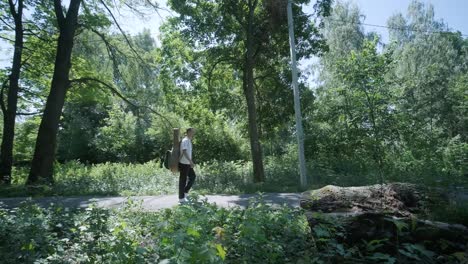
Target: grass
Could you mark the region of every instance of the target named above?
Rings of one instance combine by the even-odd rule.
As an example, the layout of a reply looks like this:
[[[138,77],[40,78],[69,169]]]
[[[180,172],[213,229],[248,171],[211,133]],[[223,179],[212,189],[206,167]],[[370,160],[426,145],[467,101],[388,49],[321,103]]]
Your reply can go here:
[[[54,177],[55,185],[24,186],[27,175],[27,169],[23,168],[15,170],[13,185],[0,188],[0,195],[4,197],[27,196],[53,196],[57,195],[66,196],[73,196],[92,195],[99,196],[118,195],[122,196],[139,195],[158,195],[171,193],[176,189],[177,177],[165,169],[160,168],[159,164],[155,162],[150,162],[143,164],[130,164],[108,163],[93,165],[85,165],[78,162],[69,162],[65,164],[56,164]]]
[[[55,185],[24,186],[28,172],[26,168],[15,168],[12,186],[0,186],[0,197],[43,196],[71,196],[90,195],[101,196],[118,195],[123,196],[156,195],[175,193],[177,189],[178,179],[178,174],[174,174],[166,169],[160,167],[159,163],[152,161],[142,164],[107,163],[92,165],[86,165],[74,161],[63,164],[56,164],[54,180]],[[297,168],[283,164],[279,160],[267,159],[265,163],[266,180],[262,183],[254,183],[251,168],[251,163],[233,162],[213,162],[202,164],[196,167],[197,180],[194,189],[203,194],[234,194],[264,192],[300,192],[299,179]]]
[[[66,196],[87,195],[158,195],[176,192],[177,188],[178,174],[173,174],[160,166],[158,162],[152,161],[142,164],[109,163],[86,165],[73,160],[64,164],[56,163],[55,168],[54,185],[50,186],[43,185],[31,187],[24,187],[28,171],[25,167],[14,168],[12,186],[0,186],[0,197],[35,196],[41,196],[62,195]],[[265,179],[264,183],[253,183],[252,163],[248,162],[230,162],[214,161],[202,164],[196,167],[197,180],[194,188],[203,193],[234,194],[264,192],[298,192],[303,191],[299,185],[299,173],[296,159],[290,155],[278,157],[270,156],[264,159]],[[380,183],[380,177],[371,170],[366,170],[366,173],[361,175],[357,172],[349,171],[340,172],[312,163],[308,163],[308,189],[317,188],[330,184],[342,186],[349,186],[368,185]],[[442,185],[440,181],[432,181],[435,177],[431,175],[427,177],[411,177],[404,175],[386,177],[386,181],[410,182],[430,186],[468,186],[461,181],[448,182],[454,177],[447,177]]]

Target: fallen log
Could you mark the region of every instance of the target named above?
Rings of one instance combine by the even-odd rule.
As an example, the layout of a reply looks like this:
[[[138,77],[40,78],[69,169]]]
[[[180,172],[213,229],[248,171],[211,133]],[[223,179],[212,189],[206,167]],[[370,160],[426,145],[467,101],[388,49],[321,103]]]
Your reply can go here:
[[[341,235],[338,240],[343,243],[351,245],[365,241],[386,241],[384,250],[398,255],[399,247],[405,243],[424,245],[428,249],[439,253],[448,255],[458,252],[466,252],[468,248],[468,228],[460,224],[454,224],[418,219],[418,213],[424,212],[428,197],[424,189],[412,184],[398,183],[393,184],[353,187],[326,186],[320,189],[304,192],[300,202],[301,207],[305,209],[310,228],[330,228],[334,230],[338,228]]]
[[[413,184],[399,183],[390,184],[354,187],[342,187],[330,185],[324,187],[320,189],[308,191],[303,193],[301,198],[300,205],[304,209],[312,211],[329,212],[346,212],[350,213],[371,212],[384,212],[401,216],[408,216],[420,210],[422,206],[423,196],[419,187]]]

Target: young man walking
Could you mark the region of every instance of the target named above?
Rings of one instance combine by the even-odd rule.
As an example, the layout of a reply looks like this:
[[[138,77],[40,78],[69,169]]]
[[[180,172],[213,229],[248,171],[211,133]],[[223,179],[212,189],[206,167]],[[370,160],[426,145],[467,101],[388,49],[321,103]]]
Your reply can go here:
[[[180,151],[181,155],[179,159],[179,170],[180,174],[179,181],[179,203],[187,202],[188,193],[194,183],[196,176],[194,170],[195,165],[192,159],[192,150],[193,148],[192,141],[195,131],[193,128],[188,128],[186,131],[186,136],[182,139],[180,147]]]

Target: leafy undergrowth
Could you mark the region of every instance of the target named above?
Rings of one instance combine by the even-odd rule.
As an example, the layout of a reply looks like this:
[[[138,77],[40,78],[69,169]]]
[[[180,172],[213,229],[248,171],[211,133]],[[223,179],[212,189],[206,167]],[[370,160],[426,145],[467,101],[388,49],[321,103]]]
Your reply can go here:
[[[394,219],[391,221],[396,231],[396,236],[393,235],[390,229],[382,238],[375,238],[371,240],[364,240],[356,241],[354,235],[342,223],[333,218],[320,214],[314,213],[315,221],[321,222],[313,227],[312,234],[316,241],[317,247],[322,249],[321,257],[327,260],[320,263],[385,263],[389,264],[398,263],[425,263],[429,264],[436,263],[467,263],[468,259],[468,253],[464,250],[452,250],[455,248],[466,248],[466,241],[457,241],[457,245],[453,242],[442,239],[435,241],[427,240],[412,242],[414,233],[410,232],[413,227],[402,221]],[[374,230],[376,226],[369,225],[369,230]],[[361,230],[362,235],[368,231],[368,230]]]
[[[192,200],[191,204],[155,212],[144,212],[140,210],[139,205],[131,202],[122,210],[109,210],[92,207],[82,211],[74,211],[58,207],[43,209],[31,204],[25,204],[17,210],[1,209],[0,214],[0,254],[5,263],[227,263],[274,263],[295,262],[312,258],[314,252],[310,246],[310,235],[306,219],[299,210],[286,207],[274,209],[262,203],[254,203],[248,210],[218,208],[205,202]]]
[[[339,263],[390,263],[394,263],[399,260],[403,263],[435,263],[439,254],[427,250],[420,245],[401,244],[398,256],[393,256],[381,251],[386,241],[359,241],[352,246],[339,242],[343,232],[337,223],[331,223],[310,230],[305,216],[302,210],[286,207],[273,208],[259,200],[253,201],[245,211],[239,208],[225,209],[194,199],[189,204],[155,212],[143,212],[137,203],[130,201],[124,208],[111,210],[92,207],[85,210],[71,210],[59,207],[43,209],[27,202],[15,210],[0,209],[0,253],[3,263],[187,263]],[[465,257],[464,253],[451,256],[444,256],[444,260],[455,263]]]
[[[55,168],[54,185],[24,186],[28,172],[26,168],[16,169],[12,186],[0,188],[0,195],[4,197],[27,196],[47,196],[58,195],[67,196],[90,195],[118,195],[122,196],[139,195],[158,195],[171,193],[176,190],[177,177],[168,171],[160,167],[159,163],[153,162],[141,164],[107,163],[92,165],[85,165],[78,162],[69,162],[65,164],[56,164]]]
[[[55,163],[54,185],[39,185],[30,187],[24,186],[29,170],[25,167],[14,167],[12,186],[0,186],[0,197],[49,196],[59,195],[66,196],[92,195],[97,196],[122,196],[161,195],[177,192],[178,174],[174,174],[164,168],[157,161],[152,161],[142,164],[114,163],[108,163],[89,165],[83,164],[77,161],[71,161],[64,164]],[[265,157],[265,183],[253,183],[252,163],[248,162],[231,162],[215,161],[202,164],[196,167],[197,180],[194,189],[203,194],[240,194],[262,192],[298,192],[303,191],[299,185],[299,174],[296,160],[286,157]],[[342,186],[359,186],[379,183],[376,176],[354,174],[346,175],[338,174],[320,167],[313,164],[308,164],[309,177],[308,182],[313,184],[309,185],[307,189],[315,189],[330,184]],[[408,178],[392,178],[393,181],[407,182]],[[423,183],[422,179],[418,179],[417,184]],[[458,182],[456,186],[467,186]]]
[[[64,196],[94,195],[99,196],[118,195],[123,196],[156,195],[175,193],[177,189],[178,174],[174,174],[162,167],[158,162],[152,161],[142,164],[109,163],[90,165],[86,165],[75,161],[55,165],[54,185],[25,186],[28,171],[27,168],[15,168],[13,181],[11,186],[0,186],[0,197],[49,196],[59,195]],[[273,162],[266,162],[266,182],[259,184],[254,184],[250,163],[234,162],[215,162],[203,164],[196,167],[197,179],[194,188],[199,192],[205,194],[234,194],[264,192],[296,192],[300,190],[298,185],[299,181],[297,177],[290,177],[297,174],[295,166],[288,166]]]
[[[434,204],[430,206],[425,214],[422,214],[422,217],[430,220],[437,221],[445,222],[455,224],[462,224],[468,228],[468,201],[450,201],[448,202],[444,201],[440,202]]]

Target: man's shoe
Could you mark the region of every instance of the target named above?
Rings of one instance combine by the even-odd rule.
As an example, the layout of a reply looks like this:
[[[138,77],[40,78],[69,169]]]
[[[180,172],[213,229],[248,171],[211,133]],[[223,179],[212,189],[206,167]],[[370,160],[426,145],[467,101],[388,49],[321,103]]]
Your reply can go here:
[[[181,198],[183,199],[179,199],[179,204],[184,204],[188,202],[189,201],[185,198]]]

